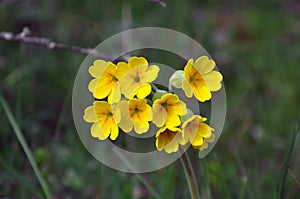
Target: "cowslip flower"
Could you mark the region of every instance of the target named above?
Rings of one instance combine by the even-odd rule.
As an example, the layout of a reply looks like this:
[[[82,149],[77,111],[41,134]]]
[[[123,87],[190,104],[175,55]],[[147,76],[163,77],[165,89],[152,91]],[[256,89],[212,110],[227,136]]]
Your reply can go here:
[[[153,81],[157,78],[159,70],[159,67],[155,65],[149,66],[148,67],[148,62],[145,58],[141,57],[131,57],[128,62],[128,64],[124,62],[120,62],[120,67],[118,67],[117,77],[119,78],[121,85],[120,89],[127,99],[131,99],[136,95],[138,99],[143,99],[151,93],[151,86],[149,83]]]
[[[181,122],[179,116],[185,115],[187,112],[186,104],[183,101],[179,100],[178,96],[174,94],[168,93],[163,95],[160,99],[156,99],[153,104],[153,119],[152,121],[156,126],[161,127],[165,125],[165,126],[170,127],[179,126]]]
[[[121,120],[119,124],[119,126],[124,132],[128,132],[132,131],[133,128],[135,132],[139,134],[145,133],[148,131],[149,127],[149,122],[152,118],[152,114],[151,107],[147,104],[147,100],[145,99],[136,99],[136,98],[128,101],[124,100],[121,100],[118,104],[118,106],[122,114],[121,115]]]
[[[204,123],[207,119],[198,115],[193,115],[192,117],[187,120],[182,124],[182,128],[183,136],[185,140],[186,144],[189,141],[192,145],[194,147],[201,147],[204,143],[204,139],[210,138],[212,135],[212,131],[215,130],[208,125]]]
[[[158,151],[166,150],[164,151],[168,153],[176,152],[178,151],[179,145],[184,145],[185,143],[185,141],[182,136],[181,130],[177,127],[167,127],[165,126],[158,130],[158,131],[156,134],[156,147]]]
[[[93,65],[89,68],[89,74],[96,79],[91,80],[91,81],[88,86],[89,91],[92,92],[94,97],[98,99],[102,99],[108,97],[107,101],[111,104],[120,101],[121,95],[120,88],[118,83],[118,79],[116,76],[117,66],[111,62],[107,62],[103,60],[96,60]]]
[[[118,123],[119,123],[121,118],[120,114],[120,110],[115,106],[113,106],[107,102],[105,101],[95,101],[92,106],[87,107],[85,110],[84,119],[86,122],[93,123],[91,127],[91,134],[92,136],[101,140],[107,139],[109,135],[111,140],[116,140],[119,134]]]
[[[194,146],[192,147],[201,151],[207,148],[208,148],[208,143],[211,143],[215,141],[215,137],[213,133],[212,134],[209,138],[204,138],[203,144],[200,146]]]
[[[215,66],[215,61],[211,60],[206,56],[200,56],[194,63],[193,59],[190,59],[186,65],[184,69],[184,77],[185,77],[182,81],[182,88],[184,91],[186,96],[190,98],[191,98],[194,93],[195,98],[201,102],[212,99],[211,98],[211,92],[214,91],[218,91],[221,87],[221,82],[223,78],[223,77],[220,72],[216,71],[213,71],[213,70]]]

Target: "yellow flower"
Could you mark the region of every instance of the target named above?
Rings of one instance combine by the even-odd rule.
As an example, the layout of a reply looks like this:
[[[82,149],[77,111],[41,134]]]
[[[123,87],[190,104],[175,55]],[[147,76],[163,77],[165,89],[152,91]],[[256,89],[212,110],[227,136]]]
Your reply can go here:
[[[149,127],[149,122],[152,118],[152,114],[151,107],[147,104],[147,100],[145,99],[132,99],[128,101],[124,100],[121,100],[118,104],[119,107],[121,112],[121,120],[119,124],[119,126],[124,132],[128,132],[132,131],[133,128],[135,132],[139,134],[145,133],[148,131]]]
[[[128,64],[124,62],[120,62],[120,67],[118,67],[117,78],[120,78],[119,79],[121,83],[121,91],[125,96],[128,99],[132,99],[136,94],[138,99],[142,99],[149,95],[151,91],[151,86],[149,83],[153,81],[157,78],[159,70],[159,67],[155,65],[149,66],[148,67],[148,62],[145,58],[141,57],[131,57],[128,62]]]
[[[163,95],[160,99],[155,100],[153,104],[153,119],[152,121],[156,126],[161,127],[164,125],[168,127],[170,127],[179,126],[181,122],[179,116],[185,115],[187,112],[186,106],[184,102],[180,100],[179,99],[177,95],[169,93]]]
[[[211,91],[218,91],[221,87],[221,82],[223,78],[220,72],[216,71],[212,71],[215,66],[215,62],[213,60],[209,60],[208,56],[203,56],[198,58],[195,62],[191,59],[189,60],[184,69],[184,75],[185,77],[182,82],[182,88],[184,91],[186,96],[190,98],[191,98],[193,94],[194,94],[197,99],[201,102],[212,99],[211,98]]]
[[[204,139],[209,138],[212,136],[212,131],[215,130],[208,125],[204,123],[207,119],[198,115],[193,115],[193,116],[184,122],[182,126],[183,137],[184,137],[186,143],[189,141],[192,145],[194,147],[201,147],[204,143]]]
[[[179,147],[179,144],[184,145],[185,143],[184,138],[183,140],[182,134],[180,129],[176,127],[169,127],[163,126],[156,134],[156,148],[160,151],[164,150],[163,149],[168,153],[177,152]]]
[[[212,134],[209,138],[204,138],[203,144],[200,146],[194,146],[192,147],[201,151],[207,148],[208,148],[208,143],[211,143],[215,141],[215,137],[213,133]]]
[[[95,101],[92,106],[87,107],[85,110],[84,119],[86,122],[93,123],[92,127],[91,128],[91,135],[101,140],[107,139],[109,135],[111,140],[115,140],[118,136],[119,132],[118,125],[117,125],[120,121],[121,115],[120,117],[120,112],[117,108],[116,106],[111,106],[108,102],[104,101]]]
[[[95,79],[91,80],[88,87],[90,91],[91,92],[92,92],[94,97],[98,99],[102,99],[107,97],[108,95],[108,101],[110,104],[119,102],[120,101],[121,95],[120,88],[118,83],[118,79],[116,76],[117,66],[111,62],[107,62],[103,60],[96,60],[93,65],[89,68],[89,72]]]

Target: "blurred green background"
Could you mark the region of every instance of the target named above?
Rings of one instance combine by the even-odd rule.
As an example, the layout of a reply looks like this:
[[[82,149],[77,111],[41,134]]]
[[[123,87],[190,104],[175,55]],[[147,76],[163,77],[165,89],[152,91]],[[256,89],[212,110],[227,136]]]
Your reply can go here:
[[[189,35],[203,45],[215,60],[224,77],[228,101],[227,118],[224,130],[214,149],[205,159],[199,160],[194,149],[189,150],[203,198],[273,198],[276,194],[281,172],[293,129],[300,120],[299,104],[300,100],[300,2],[296,0],[261,0],[234,1],[208,0],[192,1],[166,0],[167,7],[141,0],[130,1],[62,0],[0,0],[0,31],[20,32],[25,25],[30,28],[33,35],[47,37],[57,42],[85,47],[93,47],[107,38],[125,29],[148,26],[155,26],[173,29]],[[40,47],[0,40],[0,68],[1,92],[11,108],[43,175],[50,187],[53,198],[155,198],[140,180],[141,176],[163,198],[189,198],[188,186],[179,160],[164,169],[139,176],[116,171],[97,162],[86,150],[79,139],[72,120],[71,100],[72,88],[76,73],[85,56],[80,54],[63,51],[53,51]],[[0,107],[0,198],[44,198],[43,193],[31,166],[10,125],[4,110]],[[288,172],[284,189],[285,198],[300,198],[300,157],[297,153],[300,149],[298,137],[288,168]],[[183,64],[169,58],[168,63],[178,67]],[[162,63],[166,59],[156,54],[156,60]]]

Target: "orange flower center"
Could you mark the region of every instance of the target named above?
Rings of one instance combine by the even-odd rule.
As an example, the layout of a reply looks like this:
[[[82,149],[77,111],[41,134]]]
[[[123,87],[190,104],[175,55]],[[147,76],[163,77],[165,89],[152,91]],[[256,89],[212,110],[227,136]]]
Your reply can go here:
[[[113,116],[112,112],[107,112],[106,115],[108,117],[112,117]]]
[[[140,78],[137,74],[134,78],[134,80],[136,83],[140,82]]]
[[[137,108],[134,108],[133,111],[134,114],[137,114],[141,111]]]
[[[116,78],[117,77],[113,75],[112,77],[112,81],[115,82],[117,82],[119,80]]]
[[[161,106],[165,108],[169,105],[168,104],[167,102],[164,102],[160,105],[163,105]]]
[[[196,80],[195,76],[191,76],[190,78],[190,82],[194,83]]]

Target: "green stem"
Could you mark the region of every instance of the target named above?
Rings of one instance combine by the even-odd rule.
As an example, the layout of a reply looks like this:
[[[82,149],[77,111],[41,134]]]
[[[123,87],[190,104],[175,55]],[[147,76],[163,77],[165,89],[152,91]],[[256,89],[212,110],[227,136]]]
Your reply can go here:
[[[184,152],[180,158],[181,160],[182,165],[184,169],[186,178],[188,182],[189,189],[191,197],[191,199],[200,199],[200,196],[197,183],[192,166],[188,155],[187,152]]]
[[[298,124],[295,128],[294,132],[291,134],[290,143],[283,165],[280,178],[278,187],[277,192],[277,196],[276,198],[280,199],[284,198],[284,193],[286,178],[288,173],[288,169],[289,167],[290,161],[294,147],[298,132],[299,132],[299,129]]]
[[[22,147],[32,167],[37,178],[41,185],[45,195],[47,199],[51,199],[51,195],[49,189],[49,188],[46,182],[42,176],[40,172],[36,162],[31,152],[23,135],[7,103],[1,95],[0,96],[0,102],[5,112],[14,131],[16,135],[18,140]]]
[[[152,82],[151,85],[154,91],[157,92],[159,90]]]

